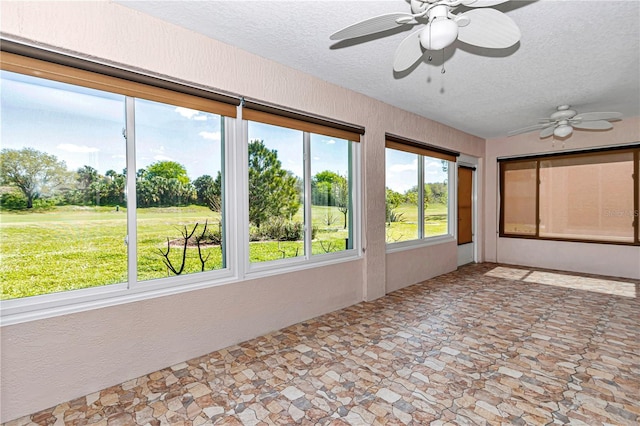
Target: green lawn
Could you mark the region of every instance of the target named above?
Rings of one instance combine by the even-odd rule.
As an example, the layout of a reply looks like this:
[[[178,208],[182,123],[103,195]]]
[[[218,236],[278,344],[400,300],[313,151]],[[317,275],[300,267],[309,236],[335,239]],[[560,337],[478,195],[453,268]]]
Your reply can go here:
[[[64,206],[41,212],[0,212],[0,271],[2,283],[2,300],[96,286],[127,282],[127,247],[125,243],[127,232],[126,209],[109,207]],[[179,241],[184,226],[191,230],[197,221],[200,225],[196,233],[200,233],[206,219],[210,228],[218,229],[219,216],[204,206],[138,209],[138,280],[149,280],[173,275],[162,262],[161,250],[166,250],[167,238]],[[348,233],[344,228],[344,216],[334,207],[313,206],[312,211],[312,223],[317,228],[316,237],[312,243],[312,254],[344,250]],[[260,241],[250,243],[250,261],[260,262],[304,255],[303,242]],[[202,257],[209,256],[204,270],[218,269],[223,266],[220,246],[209,246],[202,249]],[[184,273],[201,272],[201,262],[196,248],[188,248]],[[182,248],[172,246],[169,257],[176,268],[181,264]],[[293,220],[302,220],[303,213],[299,212]]]
[[[418,238],[418,209],[416,205],[404,204],[396,208],[396,213],[402,214],[402,221],[398,222],[387,223],[386,232],[386,239],[387,243],[406,241]],[[425,211],[425,222],[424,224],[425,236],[435,236],[447,234],[447,206],[443,204],[430,204]]]

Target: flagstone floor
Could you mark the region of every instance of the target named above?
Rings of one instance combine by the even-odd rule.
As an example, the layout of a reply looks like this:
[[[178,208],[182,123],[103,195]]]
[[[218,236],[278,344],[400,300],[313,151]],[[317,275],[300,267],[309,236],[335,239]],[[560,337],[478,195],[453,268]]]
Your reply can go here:
[[[216,352],[211,353],[8,423],[7,425],[211,425],[384,425],[505,424],[509,425],[582,424],[634,425],[640,422],[640,281],[601,277],[492,264],[469,265],[455,271],[393,293],[372,303],[361,303]]]

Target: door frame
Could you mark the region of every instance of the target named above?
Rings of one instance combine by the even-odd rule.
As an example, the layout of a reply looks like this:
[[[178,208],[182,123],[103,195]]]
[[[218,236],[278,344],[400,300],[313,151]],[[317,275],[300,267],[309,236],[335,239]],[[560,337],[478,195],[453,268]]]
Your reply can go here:
[[[479,158],[461,154],[456,163],[456,183],[458,180],[458,167],[464,167],[474,169],[472,181],[472,234],[473,238],[472,245],[472,258],[471,262],[481,262],[481,257],[480,246],[479,242],[481,238],[479,215],[479,202],[478,191],[480,187],[481,167],[481,161]],[[462,250],[458,245],[458,266],[469,263],[461,258]],[[457,194],[456,196],[456,224],[457,222]],[[456,242],[458,237],[456,227]],[[468,246],[466,244],[462,246]]]

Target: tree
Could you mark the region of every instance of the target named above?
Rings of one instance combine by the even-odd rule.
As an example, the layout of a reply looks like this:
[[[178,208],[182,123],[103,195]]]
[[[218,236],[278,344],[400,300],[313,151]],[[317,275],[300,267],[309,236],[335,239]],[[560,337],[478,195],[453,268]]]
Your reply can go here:
[[[403,195],[389,188],[386,188],[386,221],[389,223],[393,221],[392,219],[395,217],[399,218],[402,214],[395,214],[395,209],[399,207],[402,203],[404,199]]]
[[[222,183],[221,172],[219,171],[215,180],[209,175],[204,175],[199,177],[193,181],[194,188],[195,186],[197,202],[199,204],[208,206],[213,211],[220,212],[222,204],[221,200],[222,192]]]
[[[33,201],[41,196],[48,195],[68,180],[69,176],[65,162],[58,160],[55,156],[30,148],[24,148],[20,150],[10,149],[3,149],[0,154],[0,181],[6,185],[15,185],[25,196],[27,209],[33,208]]]
[[[327,170],[320,172],[313,176],[311,184],[312,196],[312,204],[316,205],[331,206],[335,206],[334,187],[341,176],[334,172]]]
[[[187,204],[196,198],[196,192],[187,174],[185,167],[178,163],[173,161],[159,161],[150,165],[145,169],[139,169],[136,174],[137,180],[137,198],[139,207],[148,207],[153,205],[162,206],[170,206],[183,205]]]
[[[77,188],[81,195],[81,202],[85,203],[92,200],[95,194],[96,204],[100,204],[101,186],[95,183],[99,180],[100,176],[97,170],[91,166],[85,165],[76,171]]]
[[[151,177],[161,177],[167,179],[176,179],[183,184],[188,184],[190,180],[187,174],[186,168],[182,165],[173,161],[158,161],[148,166],[146,170]]]
[[[347,229],[348,219],[347,215],[349,208],[349,187],[347,177],[338,175],[338,178],[334,184],[334,194],[335,204],[340,212],[343,213],[344,219],[344,229]]]
[[[414,205],[418,206],[418,185],[411,188],[404,193],[405,202]],[[432,200],[432,194],[430,184],[424,184],[423,198],[424,196],[423,203],[423,209],[427,209],[428,205]]]
[[[254,140],[249,143],[248,149],[249,155],[249,221],[259,228],[269,217],[291,216],[297,212],[300,206],[299,195],[297,189],[297,178],[289,172],[283,169],[276,150],[269,150],[262,140]]]

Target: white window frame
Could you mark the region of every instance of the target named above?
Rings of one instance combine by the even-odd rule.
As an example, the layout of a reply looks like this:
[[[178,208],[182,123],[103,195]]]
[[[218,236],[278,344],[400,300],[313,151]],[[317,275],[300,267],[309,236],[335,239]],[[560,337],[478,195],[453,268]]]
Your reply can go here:
[[[362,204],[363,200],[361,175],[362,161],[359,141],[351,141],[350,185],[351,189],[351,230],[353,248],[339,252],[314,255],[309,251],[304,259],[287,259],[283,261],[265,262],[250,269],[249,259],[248,198],[248,143],[247,122],[242,119],[242,106],[236,106],[236,119],[223,115],[223,208],[224,238],[226,261],[225,268],[216,270],[142,281],[137,281],[137,214],[136,209],[137,199],[135,195],[136,173],[128,173],[126,183],[127,205],[127,261],[128,269],[126,282],[0,301],[0,326],[9,325],[139,301],[222,285],[233,284],[244,280],[352,261],[362,257]],[[125,96],[125,105],[129,106],[125,115],[127,146],[127,170],[136,171],[134,111],[132,107],[135,97]],[[310,235],[311,229],[305,231]]]
[[[413,154],[418,156],[418,177],[417,181],[418,189],[418,224],[419,236],[415,239],[404,241],[386,243],[386,252],[390,253],[457,241],[457,211],[456,207],[457,193],[457,183],[456,162],[448,161],[447,174],[447,196],[448,194],[447,208],[448,216],[447,233],[435,236],[424,236],[424,205],[423,201],[424,197],[424,158],[433,158],[421,154]],[[394,149],[386,147],[385,149]]]
[[[127,259],[128,265],[127,282],[108,284],[92,287],[0,301],[0,322],[1,326],[60,315],[180,293],[227,283],[237,280],[237,268],[232,255],[236,247],[234,236],[237,225],[235,210],[235,190],[226,190],[223,194],[225,207],[230,207],[232,211],[223,211],[224,231],[227,237],[224,241],[226,257],[226,268],[171,277],[166,277],[141,281],[137,281],[137,197],[130,194],[135,194],[136,173],[127,173],[126,193],[127,205]],[[135,111],[133,107],[136,98],[125,96],[126,111],[125,116],[127,147],[127,170],[136,170],[135,155],[135,127],[134,123]],[[234,170],[234,156],[224,155],[234,147],[236,119],[222,116],[224,139],[222,144],[223,154],[223,170]],[[227,186],[227,179],[223,176],[223,185]],[[226,175],[233,176],[234,172]]]
[[[242,143],[236,144],[241,147],[243,159],[239,164],[241,171],[244,196],[243,205],[243,237],[241,241],[242,250],[243,277],[254,278],[273,275],[285,272],[290,272],[353,260],[362,256],[361,243],[361,179],[360,143],[356,141],[349,141],[351,153],[350,172],[350,195],[352,208],[350,228],[350,232],[353,238],[352,248],[336,252],[312,255],[311,250],[311,224],[306,222],[310,216],[311,203],[310,148],[310,133],[303,130],[304,196],[304,203],[302,207],[305,211],[304,238],[305,253],[303,256],[253,263],[249,259],[249,204],[248,197],[249,187],[248,176],[249,172],[248,161],[248,129],[249,121],[242,119],[240,113],[237,119],[242,122],[241,137]]]

